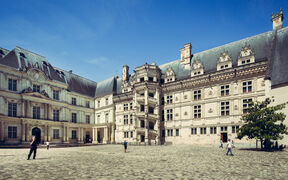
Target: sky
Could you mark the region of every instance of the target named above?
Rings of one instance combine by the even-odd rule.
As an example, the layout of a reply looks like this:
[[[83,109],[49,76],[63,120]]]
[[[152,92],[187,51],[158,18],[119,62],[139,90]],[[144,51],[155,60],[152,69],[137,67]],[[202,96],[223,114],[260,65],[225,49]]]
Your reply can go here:
[[[271,13],[277,13],[282,7],[284,15],[284,28],[287,24],[288,6],[288,0],[253,0],[249,1],[241,0],[209,0],[205,1],[181,0],[79,0],[15,0],[11,1],[1,0],[0,23],[0,47],[10,50],[18,46],[46,57],[52,65],[64,70],[73,70],[73,73],[94,81],[99,82],[116,75],[121,77],[122,65],[128,65],[132,74],[135,67],[154,62],[159,65],[180,59],[180,49],[189,41],[192,45],[192,54],[203,51],[235,41],[272,30]]]

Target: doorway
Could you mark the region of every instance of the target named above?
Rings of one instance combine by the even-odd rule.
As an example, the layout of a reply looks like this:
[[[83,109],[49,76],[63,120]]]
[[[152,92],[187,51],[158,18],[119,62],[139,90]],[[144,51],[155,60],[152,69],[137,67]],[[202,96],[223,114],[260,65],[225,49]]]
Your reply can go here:
[[[36,127],[32,129],[32,136],[35,136],[35,139],[38,145],[41,141],[41,130],[37,127]]]
[[[85,141],[85,143],[91,143],[90,134],[88,131],[86,134]]]
[[[141,135],[141,142],[145,142],[145,136],[143,135]]]
[[[221,138],[223,142],[223,143],[227,143],[228,137],[227,133],[221,133]]]

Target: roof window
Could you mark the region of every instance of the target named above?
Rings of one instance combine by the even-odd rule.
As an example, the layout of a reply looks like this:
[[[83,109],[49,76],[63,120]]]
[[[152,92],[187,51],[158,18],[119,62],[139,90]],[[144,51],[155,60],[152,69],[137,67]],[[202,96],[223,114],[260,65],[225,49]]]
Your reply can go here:
[[[0,54],[4,55],[4,53],[0,48]]]
[[[21,52],[19,53],[21,57],[26,58],[25,54]]]

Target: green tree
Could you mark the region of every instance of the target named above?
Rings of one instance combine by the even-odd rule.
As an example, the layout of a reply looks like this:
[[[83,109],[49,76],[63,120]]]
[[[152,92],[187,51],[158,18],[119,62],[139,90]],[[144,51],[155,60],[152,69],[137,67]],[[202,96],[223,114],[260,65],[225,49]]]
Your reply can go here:
[[[283,139],[283,134],[287,134],[287,126],[283,122],[286,116],[283,112],[275,112],[285,108],[286,103],[274,106],[270,106],[271,99],[267,98],[262,102],[251,102],[251,106],[248,109],[248,113],[242,116],[242,120],[246,123],[239,129],[239,131],[236,138],[241,139],[246,136],[250,139],[260,140],[261,145],[261,149],[263,149],[263,144],[265,149],[269,149],[270,145],[269,146],[270,140],[278,140]]]

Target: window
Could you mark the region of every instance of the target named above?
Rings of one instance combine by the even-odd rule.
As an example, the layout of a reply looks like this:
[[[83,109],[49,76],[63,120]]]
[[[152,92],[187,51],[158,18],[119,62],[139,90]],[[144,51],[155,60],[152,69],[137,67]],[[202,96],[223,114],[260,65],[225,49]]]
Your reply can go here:
[[[140,77],[140,82],[144,82],[144,77],[142,77],[141,79]]]
[[[124,124],[128,124],[128,115],[124,115]]]
[[[221,86],[221,96],[225,96],[229,95],[229,85],[225,85]]]
[[[53,139],[59,139],[59,129],[53,129]]]
[[[191,135],[197,135],[197,128],[191,128]]]
[[[133,124],[133,116],[134,115],[130,114],[130,124]]]
[[[223,66],[222,64],[221,69],[225,69],[228,68],[228,64],[224,65]]]
[[[210,127],[210,134],[217,134],[217,128],[215,127]]]
[[[40,119],[40,107],[36,106],[33,106],[33,119]]]
[[[124,111],[128,111],[128,104],[124,104]]]
[[[149,115],[150,114],[154,114],[154,108],[153,107],[149,107],[148,110]]]
[[[109,113],[106,113],[105,116],[105,122],[108,123],[109,119]]]
[[[77,114],[76,113],[72,113],[72,121],[73,123],[77,123]]]
[[[161,97],[161,105],[164,105],[165,103],[164,97]]]
[[[16,117],[17,115],[17,104],[15,103],[8,103],[8,116],[12,117]]]
[[[148,77],[148,81],[153,82],[153,77]]]
[[[245,60],[243,60],[241,61],[242,65],[247,64],[248,64],[252,61],[249,59]]]
[[[194,107],[194,118],[201,118],[201,105],[197,105],[195,106]]]
[[[166,102],[168,103],[166,104],[171,104],[173,101],[172,95],[168,96],[167,97]]]
[[[246,81],[248,82],[243,82],[242,86],[243,84],[243,93],[253,92],[252,91],[252,81]]]
[[[130,137],[133,138],[133,131],[130,132]]]
[[[99,109],[100,105],[100,101],[98,101],[98,104],[97,106]]]
[[[145,128],[145,121],[143,120],[141,120],[141,128]]]
[[[252,105],[252,99],[244,99],[243,102],[243,112],[245,115],[248,111],[248,110]]]
[[[76,105],[76,98],[73,98],[72,96],[72,105]]]
[[[227,126],[223,126],[222,128],[221,126],[221,131],[227,131]]]
[[[200,128],[200,134],[206,134],[206,128]]]
[[[8,126],[8,138],[17,138],[17,127],[12,126]]]
[[[230,114],[229,109],[229,101],[225,102],[221,102],[221,116],[226,116]]]
[[[90,102],[88,101],[86,101],[86,108],[90,108]]]
[[[17,91],[17,80],[12,79],[8,79],[8,89],[11,91]]]
[[[148,96],[153,98],[154,97],[154,93],[148,93]]]
[[[154,130],[154,123],[153,122],[149,122],[149,129]]]
[[[167,109],[167,120],[173,120],[173,109]]]
[[[90,124],[90,115],[86,115],[86,124]]]
[[[165,130],[162,130],[162,137],[165,137]]]
[[[200,100],[201,98],[201,90],[196,90],[198,91],[194,91],[194,100]]]
[[[174,130],[176,131],[176,136],[179,136],[179,129]]]
[[[239,131],[239,126],[232,126],[232,133],[238,133]]]
[[[72,130],[72,137],[70,138],[74,139],[77,139],[77,131],[76,130]]]
[[[59,91],[53,90],[53,99],[55,100],[59,100]]]
[[[124,138],[128,138],[129,132],[124,132]]]
[[[133,103],[130,103],[130,110],[134,109],[133,108]]]
[[[165,117],[164,110],[162,110],[161,118],[163,122],[165,119]]]
[[[40,86],[39,85],[35,85],[34,83],[33,88],[33,92],[40,92]]]
[[[144,105],[140,105],[140,111],[143,112],[145,111],[145,109]]]
[[[55,121],[59,121],[59,110],[53,110],[53,120]]]

